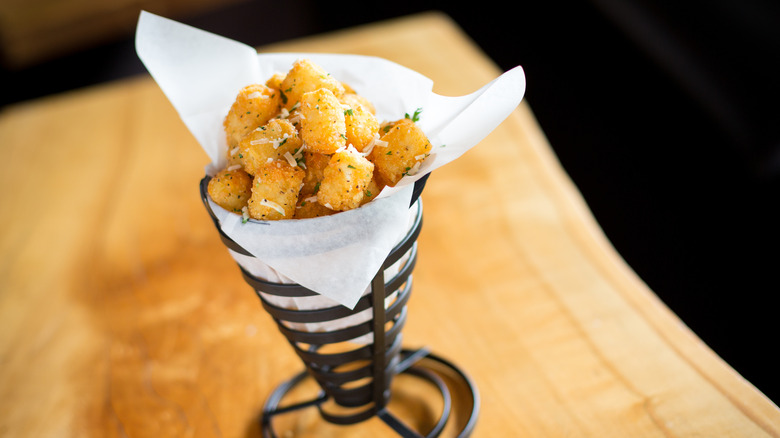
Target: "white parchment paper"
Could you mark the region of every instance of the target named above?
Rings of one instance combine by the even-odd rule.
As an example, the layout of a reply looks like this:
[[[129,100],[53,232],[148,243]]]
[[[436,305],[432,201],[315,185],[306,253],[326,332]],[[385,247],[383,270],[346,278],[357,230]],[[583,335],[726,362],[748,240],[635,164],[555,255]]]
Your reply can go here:
[[[263,83],[275,73],[288,71],[297,59],[308,58],[320,65],[335,78],[346,83],[373,103],[379,120],[395,120],[422,108],[419,124],[434,147],[416,175],[404,177],[394,188],[386,188],[373,201],[358,209],[314,219],[242,223],[241,217],[211,204],[223,231],[281,278],[303,285],[349,308],[353,308],[390,251],[407,230],[413,183],[431,171],[457,158],[477,144],[503,121],[521,103],[525,90],[525,76],[521,67],[515,67],[469,95],[454,97],[441,96],[432,92],[433,84],[430,79],[401,65],[376,57],[352,55],[308,53],[259,53],[249,46],[142,10],[136,30],[136,49],[140,59],[211,160],[204,171],[212,176],[225,165],[227,147],[223,121],[240,88],[253,83]]]

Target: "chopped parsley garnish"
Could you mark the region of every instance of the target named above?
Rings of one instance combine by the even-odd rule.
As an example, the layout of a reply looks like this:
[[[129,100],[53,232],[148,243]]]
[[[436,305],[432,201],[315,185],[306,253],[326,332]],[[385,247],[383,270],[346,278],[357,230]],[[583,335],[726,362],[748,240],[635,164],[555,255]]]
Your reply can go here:
[[[420,118],[420,115],[422,111],[422,108],[417,108],[411,117],[408,113],[405,113],[405,118],[408,119],[412,120],[414,122],[418,122]]]
[[[353,110],[351,108],[344,111],[345,116],[346,115],[353,116],[354,114]]]

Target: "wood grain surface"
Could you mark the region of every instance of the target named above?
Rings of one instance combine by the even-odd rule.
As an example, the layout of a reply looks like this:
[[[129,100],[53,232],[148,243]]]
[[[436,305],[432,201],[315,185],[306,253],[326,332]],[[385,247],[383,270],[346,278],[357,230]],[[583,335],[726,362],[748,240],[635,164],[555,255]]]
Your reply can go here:
[[[147,75],[11,106],[0,114],[2,213],[0,223],[0,437],[258,437],[258,414],[270,391],[302,367],[223,247],[200,201],[197,187],[208,159],[156,85]],[[428,346],[469,373],[479,389],[481,407],[474,436],[485,437],[745,437],[780,436],[780,410],[701,342],[632,272],[605,238],[571,181],[561,168],[526,102],[474,150],[433,173],[423,194],[425,217],[404,339],[408,347]],[[379,56],[398,62],[433,79],[435,92],[447,95],[469,94],[501,72],[445,15],[425,14],[266,47],[260,50],[354,53]],[[281,421],[285,436],[394,436],[376,419],[350,427],[327,425],[312,410]],[[394,383],[393,405],[424,427],[438,412],[436,394],[403,376]],[[444,436],[451,436],[461,418]]]

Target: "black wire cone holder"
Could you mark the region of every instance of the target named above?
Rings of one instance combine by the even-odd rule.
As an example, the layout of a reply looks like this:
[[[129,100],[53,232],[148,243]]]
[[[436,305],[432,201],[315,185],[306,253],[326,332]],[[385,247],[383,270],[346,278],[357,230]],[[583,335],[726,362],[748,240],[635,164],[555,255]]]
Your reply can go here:
[[[402,330],[407,317],[407,305],[412,289],[411,275],[417,260],[417,241],[422,225],[422,207],[418,206],[418,213],[406,236],[394,247],[372,280],[369,292],[362,296],[353,309],[338,305],[332,307],[312,310],[287,309],[273,304],[272,297],[312,297],[319,294],[298,284],[272,283],[256,277],[239,265],[244,279],[256,292],[262,303],[305,366],[304,370],[278,386],[267,399],[260,419],[264,437],[276,438],[272,423],[275,416],[315,406],[324,420],[337,425],[355,424],[373,417],[379,418],[403,438],[439,436],[451,418],[452,396],[449,387],[435,369],[443,367],[449,376],[459,379],[470,395],[470,411],[457,437],[467,437],[473,432],[479,409],[479,394],[470,377],[449,361],[432,353],[426,348],[411,350],[402,348]],[[391,380],[400,373],[420,378],[434,385],[441,395],[442,411],[435,425],[423,434],[410,428],[388,409]],[[296,324],[324,323],[352,316],[370,309],[371,319],[342,328],[326,331],[309,331],[296,329]],[[318,395],[310,399],[282,406],[283,398],[307,378],[313,378],[321,389]],[[207,199],[208,175],[200,182],[201,197],[225,245],[239,254],[252,256],[222,231]],[[411,206],[415,206],[425,182],[425,177],[416,183]],[[333,346],[350,346],[346,351],[322,352]],[[386,269],[401,266],[390,278],[386,278]],[[326,402],[345,409],[330,411],[324,407]],[[425,361],[433,361],[434,367],[423,366]],[[352,343],[356,339],[371,340]]]

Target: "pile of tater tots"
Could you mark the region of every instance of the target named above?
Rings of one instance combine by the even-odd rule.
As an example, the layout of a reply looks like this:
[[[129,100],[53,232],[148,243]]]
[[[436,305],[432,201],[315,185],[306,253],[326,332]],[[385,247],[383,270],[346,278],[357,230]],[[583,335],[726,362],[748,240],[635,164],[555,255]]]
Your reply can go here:
[[[395,186],[404,175],[414,174],[431,151],[431,144],[417,124],[421,109],[393,121],[381,121],[376,118],[374,105],[347,85],[334,78],[320,66],[307,59],[298,59],[286,74],[278,73],[262,84],[249,85],[240,90],[224,121],[227,138],[227,165],[209,181],[208,192],[213,201],[225,209],[243,216],[244,221],[255,219],[264,221],[318,217],[356,208],[370,201],[386,186]]]

